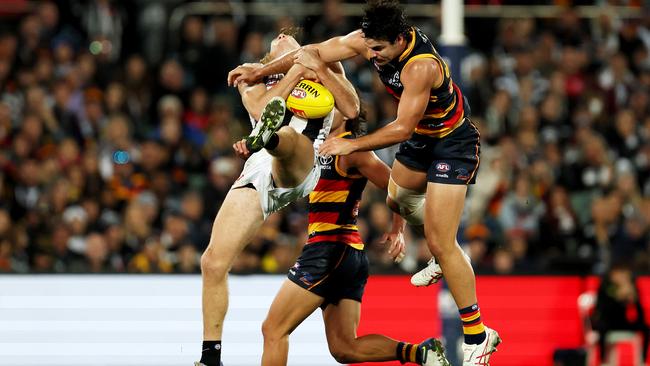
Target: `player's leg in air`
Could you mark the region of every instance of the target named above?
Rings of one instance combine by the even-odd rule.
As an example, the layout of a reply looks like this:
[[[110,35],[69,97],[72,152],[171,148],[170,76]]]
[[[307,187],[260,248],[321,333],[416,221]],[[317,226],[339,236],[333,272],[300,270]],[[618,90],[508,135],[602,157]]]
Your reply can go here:
[[[200,362],[194,364],[200,366],[219,366],[221,362],[221,343],[224,319],[228,308],[228,289],[227,280],[228,272],[236,257],[253,237],[265,220],[265,214],[257,187],[253,186],[244,186],[237,188],[233,187],[228,193],[214,221],[209,245],[201,257],[202,285],[203,335],[202,356]],[[262,180],[263,171],[254,169],[242,175],[255,176]],[[268,113],[262,112],[262,118],[277,118],[281,121],[283,116],[274,116],[271,109]]]
[[[456,130],[447,137],[437,140],[422,136],[411,139],[401,144],[391,174],[393,195],[392,199],[409,221],[413,223],[413,216],[408,213],[423,212],[424,229],[428,247],[440,266],[433,271],[436,276],[428,275],[427,282],[438,277],[443,273],[458,307],[463,326],[465,341],[463,347],[464,365],[473,365],[477,362],[487,362],[501,340],[495,331],[484,326],[481,320],[475,289],[475,279],[472,267],[456,240],[468,184],[473,184],[479,161],[479,137],[478,132],[470,120],[466,118]],[[411,192],[426,192],[423,200]],[[459,151],[468,151],[464,156],[457,156]],[[416,197],[421,203],[414,203]],[[404,192],[411,194],[405,198]],[[435,266],[430,264],[429,271]]]
[[[391,177],[389,182],[386,202],[392,211],[402,216],[411,227],[420,235],[424,236],[424,219],[426,184],[426,175],[424,172],[416,173],[417,179],[413,180],[413,176],[404,170],[407,169],[397,160],[393,168],[398,172],[402,173],[395,173],[395,180]],[[443,277],[442,270],[434,255],[428,262],[426,267],[414,274],[411,278],[411,282],[414,286],[423,287],[438,283]],[[470,260],[469,255],[463,253],[469,262]]]
[[[251,135],[236,144],[234,148],[239,155],[250,156],[239,179],[233,185],[216,217],[209,245],[201,259],[203,286],[203,344],[201,361],[195,365],[216,366],[221,365],[221,343],[224,319],[228,306],[227,274],[236,257],[251,239],[269,214],[279,210],[295,200],[309,194],[318,180],[320,172],[314,150],[314,143],[319,131],[324,135],[328,134],[333,112],[309,125],[312,120],[299,120],[294,116],[288,127],[280,128],[285,120],[285,99],[303,77],[318,78],[326,88],[339,91],[354,90],[345,78],[331,75],[343,72],[340,64],[327,65],[321,64],[317,72],[300,65],[293,66],[285,76],[254,85],[240,85],[239,90],[242,96],[242,102],[253,119],[258,121]],[[281,34],[272,41],[271,54],[276,56],[299,46],[292,36]],[[344,110],[353,118],[358,112],[358,99],[355,94],[351,97],[343,91],[346,97],[335,103],[338,108]],[[316,134],[297,133],[295,123],[315,129]]]
[[[386,202],[392,211],[403,217],[413,230],[422,236],[425,236],[424,229],[424,218],[426,183],[426,173],[418,174],[418,179],[414,180],[405,179],[405,175],[395,174],[395,180],[391,177],[389,182]],[[411,282],[414,286],[423,287],[438,283],[443,276],[442,270],[434,255],[428,262],[426,267],[414,274],[411,278]],[[406,168],[397,161],[394,168],[400,171]]]
[[[241,177],[233,186],[226,197],[215,219],[209,244],[201,259],[202,281],[203,338],[201,361],[195,365],[216,366],[221,365],[221,343],[224,319],[228,308],[228,296],[227,275],[235,259],[257,231],[271,210],[267,197],[270,174],[271,157],[261,153],[252,155],[247,162]],[[256,143],[264,143],[282,124],[284,117],[284,101],[279,102],[273,97],[282,95],[286,97],[302,76],[295,70],[282,80],[276,79],[275,96],[267,92],[266,83],[241,87],[240,91],[244,105],[253,118],[258,121],[256,128],[261,138]],[[272,42],[271,53],[285,52],[289,47],[298,47],[297,42],[289,38],[279,37]]]
[[[271,158],[273,181],[274,185],[281,188],[295,187],[302,183],[313,168],[315,163],[315,153],[312,140],[297,131],[294,127],[286,126],[280,127],[284,118],[286,110],[285,100],[280,97],[273,97],[266,106],[272,111],[270,118],[260,119],[250,135],[235,144],[234,148],[239,155],[246,156],[264,149],[263,154],[268,154]],[[273,116],[282,116],[279,125],[275,124],[276,120]]]

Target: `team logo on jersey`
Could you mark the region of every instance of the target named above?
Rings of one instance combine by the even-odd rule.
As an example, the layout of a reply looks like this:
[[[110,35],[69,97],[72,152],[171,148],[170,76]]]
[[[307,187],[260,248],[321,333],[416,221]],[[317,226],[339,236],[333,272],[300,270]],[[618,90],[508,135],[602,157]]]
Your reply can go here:
[[[302,99],[306,97],[307,95],[306,91],[302,89],[294,88],[292,92],[291,93],[292,96],[298,99]]]
[[[436,170],[440,172],[448,172],[451,168],[449,164],[444,162],[439,162],[441,163],[436,164]]]
[[[402,88],[403,86],[400,80],[400,72],[398,71],[397,70],[389,80],[388,78],[388,84],[394,87],[398,88]]]
[[[429,39],[428,39],[427,35],[426,35],[419,29],[417,29],[417,34],[422,38],[425,43],[430,43]]]
[[[330,155],[325,155],[323,156],[319,156],[319,161],[321,165],[328,165],[332,163],[333,159],[334,158]]]

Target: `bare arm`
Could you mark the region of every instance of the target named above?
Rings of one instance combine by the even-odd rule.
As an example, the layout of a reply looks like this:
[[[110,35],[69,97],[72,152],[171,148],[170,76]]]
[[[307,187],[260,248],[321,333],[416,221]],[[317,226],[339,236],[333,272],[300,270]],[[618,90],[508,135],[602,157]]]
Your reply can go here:
[[[351,119],[358,117],[360,110],[360,100],[351,82],[346,78],[343,67],[339,62],[333,64],[329,67],[325,67],[322,71],[316,71],[321,82],[335,97],[335,103],[336,107],[346,118]]]
[[[401,96],[397,112],[397,118],[392,122],[383,127],[371,134],[367,135],[355,140],[349,140],[354,142],[355,151],[361,150],[362,151],[372,150],[392,145],[406,140],[410,137],[418,123],[422,119],[430,97],[430,91],[435,82],[434,75],[440,74],[433,69],[438,65],[428,60],[420,62],[416,61],[412,63],[403,71],[401,79],[404,86],[404,90]]]
[[[361,30],[356,30],[344,36],[334,37],[320,43],[311,45],[307,45],[302,48],[316,48],[319,53],[322,60],[327,63],[340,61],[359,55],[363,56],[368,59],[368,51],[365,46],[363,34]]]
[[[373,151],[364,151],[362,152],[357,152],[343,157],[339,157],[339,163],[342,168],[356,168],[359,172],[362,175],[379,188],[383,190],[387,190],[391,170]]]
[[[367,58],[367,51],[364,44],[362,31],[358,30],[343,36],[335,37],[318,44],[306,45],[301,48],[312,48],[316,49],[325,63],[331,63],[347,59],[358,55],[362,55]],[[260,68],[243,68],[239,67],[231,71],[228,76],[228,85],[236,85],[242,82],[250,83],[259,80],[265,76],[287,72],[294,63],[294,59],[299,49],[287,53]]]
[[[410,137],[418,123],[422,119],[428,103],[432,86],[438,84],[442,75],[438,65],[430,60],[417,60],[408,65],[402,72],[401,81],[404,86],[404,90],[401,96],[397,113],[397,118],[392,122],[370,134],[357,139],[347,140],[337,138],[327,139],[320,148],[320,153],[324,155],[344,155],[356,151],[368,151],[393,145],[406,140]]]
[[[290,69],[288,73],[273,87],[267,90],[266,85],[260,83],[253,85],[249,85],[242,83],[237,86],[240,93],[244,106],[248,112],[255,120],[259,120],[262,110],[269,100],[276,96],[286,99],[296,85],[302,78],[301,65]]]
[[[349,167],[354,167],[365,177],[377,187],[385,191],[387,190],[391,171],[389,167],[382,161],[378,157],[373,151],[364,151],[362,152],[357,152],[347,156],[339,157],[339,161],[343,160],[345,165]],[[404,232],[405,221],[398,215],[393,215],[393,221],[392,232]]]
[[[390,173],[390,168],[382,161],[377,156],[373,151],[364,151],[355,153],[345,156],[339,157],[339,162],[348,167],[355,167],[365,177],[379,188],[383,190],[387,190]],[[390,232],[385,234],[382,241],[389,244],[388,252],[397,263],[404,257],[405,245],[403,235],[405,228],[406,222],[399,214],[393,213],[392,226]]]

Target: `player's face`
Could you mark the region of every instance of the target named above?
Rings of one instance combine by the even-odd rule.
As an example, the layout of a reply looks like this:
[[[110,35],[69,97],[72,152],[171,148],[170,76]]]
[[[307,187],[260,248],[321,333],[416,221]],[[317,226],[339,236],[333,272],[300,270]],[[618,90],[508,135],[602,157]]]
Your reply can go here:
[[[396,58],[403,52],[405,45],[405,39],[400,35],[394,43],[384,40],[378,40],[370,38],[365,38],[365,44],[371,54],[371,56],[375,63],[379,65],[384,65]]]
[[[284,34],[279,34],[271,43],[270,55],[274,59],[279,57],[287,52],[291,51],[295,49],[300,48],[300,44],[296,41],[294,37]]]

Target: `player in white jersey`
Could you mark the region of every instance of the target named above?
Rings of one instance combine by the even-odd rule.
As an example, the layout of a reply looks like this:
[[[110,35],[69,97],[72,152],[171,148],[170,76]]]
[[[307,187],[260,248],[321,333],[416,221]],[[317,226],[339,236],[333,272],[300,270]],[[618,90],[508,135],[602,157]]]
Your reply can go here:
[[[329,134],[332,118],[355,119],[359,112],[359,99],[353,87],[345,77],[340,63],[324,64],[316,52],[305,56],[303,65],[294,66],[282,77],[267,78],[263,83],[239,86],[243,104],[253,119],[258,121],[251,135],[235,144],[234,148],[240,156],[250,156],[239,179],[235,182],[226,197],[215,219],[209,244],[201,259],[202,281],[203,341],[201,361],[194,364],[200,366],[219,366],[221,362],[221,343],[223,324],[228,305],[227,275],[236,257],[251,240],[269,214],[310,193],[321,175],[315,148]],[[322,120],[302,120],[285,112],[285,100],[297,83],[304,79],[316,79],[336,96],[335,110]],[[269,57],[273,59],[300,46],[293,36],[283,32],[272,41]],[[281,126],[290,119],[289,126]]]

